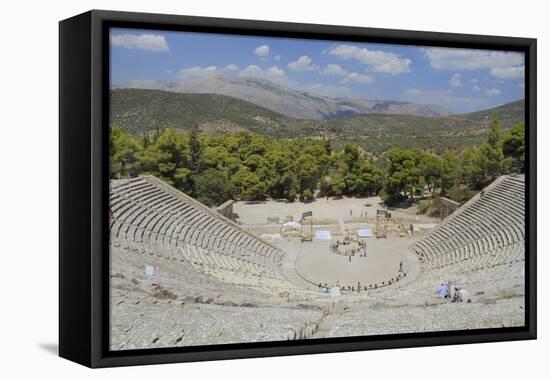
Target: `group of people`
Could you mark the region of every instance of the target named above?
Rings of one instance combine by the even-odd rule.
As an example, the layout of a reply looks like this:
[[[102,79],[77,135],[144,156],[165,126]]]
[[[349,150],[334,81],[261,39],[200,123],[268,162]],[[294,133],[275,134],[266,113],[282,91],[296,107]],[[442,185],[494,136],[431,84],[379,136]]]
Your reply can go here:
[[[345,255],[348,257],[348,261],[351,262],[352,260],[352,256],[358,255],[360,257],[367,257],[367,243],[363,240],[352,239],[352,238],[346,235],[342,241],[338,240],[330,245],[331,250],[335,253]],[[340,250],[340,245],[348,246],[352,243],[357,243],[357,247],[352,248],[348,247],[348,250]]]
[[[361,210],[360,215],[361,218],[367,218],[367,210]],[[351,208],[349,212],[351,218],[352,216],[353,218],[353,211]]]
[[[466,290],[458,286],[454,286],[454,292],[452,292],[452,287],[450,283],[442,282],[438,290],[440,298],[450,300],[454,303],[462,302],[466,300],[467,294]]]
[[[367,285],[365,284],[362,285],[359,281],[356,286],[348,285],[349,286],[341,285],[339,281],[334,285],[329,285],[326,283],[319,283],[318,286],[320,291],[326,293],[328,293],[331,287],[337,287],[343,292],[356,292],[367,291]]]

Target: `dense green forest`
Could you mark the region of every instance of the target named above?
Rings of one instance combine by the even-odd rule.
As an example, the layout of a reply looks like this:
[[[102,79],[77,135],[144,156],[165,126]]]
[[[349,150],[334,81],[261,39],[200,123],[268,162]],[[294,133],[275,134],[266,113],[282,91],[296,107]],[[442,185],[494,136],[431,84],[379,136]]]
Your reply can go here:
[[[392,148],[381,153],[366,150],[356,143],[347,143],[336,149],[333,140],[303,137],[279,140],[247,132],[227,135],[203,135],[195,128],[189,132],[168,128],[139,136],[131,135],[116,123],[110,126],[111,178],[152,174],[210,206],[219,204],[229,199],[248,200],[279,199],[308,201],[317,196],[359,196],[380,195],[387,204],[394,204],[408,200],[425,190],[460,201],[467,200],[473,191],[479,190],[500,175],[524,170],[524,124],[518,124],[508,131],[502,132],[497,116],[492,116],[490,131],[479,145],[458,149],[448,149],[441,154],[417,148]]]

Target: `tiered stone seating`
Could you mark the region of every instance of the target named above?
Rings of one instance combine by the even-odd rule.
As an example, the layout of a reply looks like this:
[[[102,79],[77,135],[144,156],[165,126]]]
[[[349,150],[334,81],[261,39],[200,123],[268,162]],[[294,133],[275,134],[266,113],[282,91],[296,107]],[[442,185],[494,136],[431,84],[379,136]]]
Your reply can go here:
[[[111,181],[110,200],[110,217],[111,251],[110,255],[111,289],[111,345],[113,349],[144,348],[241,342],[296,339],[310,337],[327,313],[329,304],[311,301],[322,296],[297,287],[280,274],[278,269],[284,257],[283,251],[245,231],[236,224],[155,178],[147,176],[133,179]],[[146,274],[148,265],[154,268],[153,275]]]
[[[445,282],[450,282],[454,285],[467,289],[472,296],[477,292],[487,291],[487,289],[499,284],[500,290],[520,284],[523,289],[525,262],[525,245],[521,243],[516,243],[467,260],[441,266],[437,268],[424,270],[418,278],[409,284],[392,293],[388,292],[382,294],[386,300],[401,298],[405,298],[407,302],[420,303],[431,302],[437,298],[437,290],[440,283]]]
[[[189,252],[193,256],[180,261],[174,261],[167,256],[163,258],[120,247],[111,247],[111,349],[147,348],[275,340],[307,338],[312,334],[329,309],[328,304],[323,306],[309,301],[311,294],[293,287],[272,269],[229,256],[208,252],[190,245]],[[149,265],[155,266],[154,276],[146,276],[145,269]],[[249,272],[257,272],[256,276]]]
[[[502,176],[488,187],[465,204],[437,227],[425,238],[414,243],[411,247],[422,263],[424,269],[433,269],[480,257],[490,252],[503,249],[508,246],[524,242],[525,236],[525,187],[524,176]]]
[[[424,238],[414,243],[411,247],[421,261],[422,271],[415,280],[395,290],[386,290],[374,294],[377,298],[393,305],[415,305],[432,303],[439,304],[437,290],[439,285],[443,282],[465,288],[469,291],[472,300],[481,302],[486,299],[486,293],[495,293],[504,298],[512,292],[519,297],[524,296],[525,242],[525,185],[523,176],[502,176],[480,193],[465,204]]]
[[[110,203],[111,217],[110,227],[111,233],[111,240],[113,244],[159,254],[166,253],[177,260],[180,247],[190,245],[214,252],[240,258],[251,263],[275,267],[281,264],[285,254],[281,250],[245,231],[235,224],[186,195],[165,184],[151,175],[127,180],[116,180],[111,183]]]
[[[471,259],[433,269],[425,269],[414,281],[401,285],[394,285],[370,292],[366,295],[350,296],[345,303],[345,307],[339,314],[330,316],[323,327],[327,331],[315,334],[315,337],[331,337],[454,330],[521,326],[525,324],[525,278],[524,243],[517,243]],[[459,303],[453,303],[448,299],[441,299],[438,294],[439,285],[443,282],[451,283],[452,287],[459,287],[467,291],[466,301]]]

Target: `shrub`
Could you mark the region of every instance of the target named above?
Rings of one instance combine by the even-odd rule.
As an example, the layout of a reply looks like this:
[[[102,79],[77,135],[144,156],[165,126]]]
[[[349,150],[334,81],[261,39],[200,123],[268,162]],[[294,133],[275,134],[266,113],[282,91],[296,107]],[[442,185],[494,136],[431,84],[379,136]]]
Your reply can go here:
[[[450,189],[449,189],[447,193],[447,197],[452,200],[458,202],[462,204],[466,202],[473,197],[476,193],[476,192],[466,188],[462,188],[458,186],[456,186]]]

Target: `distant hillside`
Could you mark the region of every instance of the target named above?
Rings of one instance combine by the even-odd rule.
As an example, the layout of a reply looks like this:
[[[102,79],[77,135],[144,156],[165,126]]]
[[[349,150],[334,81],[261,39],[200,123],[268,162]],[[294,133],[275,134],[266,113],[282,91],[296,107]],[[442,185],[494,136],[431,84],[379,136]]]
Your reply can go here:
[[[204,133],[229,133],[241,131],[248,131],[271,135],[286,134],[285,130],[292,119],[245,101],[222,95],[206,94],[193,94],[175,93],[157,90],[127,89],[116,89],[111,91],[111,122],[119,124],[132,133],[139,133],[169,127],[189,130],[197,125]]]
[[[495,108],[459,115],[456,117],[461,117],[478,122],[485,125],[490,124],[491,114],[494,113],[498,113],[500,123],[506,126],[515,124],[519,122],[525,122],[525,100],[521,99],[516,101],[504,104]]]
[[[317,131],[325,134],[333,140],[333,145],[339,149],[343,144],[352,142],[360,145],[366,150],[378,153],[393,147],[420,147],[440,152],[449,148],[459,149],[464,147],[478,144],[485,139],[489,129],[490,120],[493,113],[498,115],[502,129],[506,131],[519,122],[524,122],[524,101],[520,100],[494,108],[472,113],[442,117],[423,117],[407,115],[368,114],[332,121],[324,121],[322,127],[317,127]]]
[[[426,117],[410,115],[390,114],[369,114],[350,117],[337,120],[331,120],[323,122],[323,129],[331,132],[344,133],[386,133],[390,132],[394,135],[404,134],[411,135],[420,135],[428,133],[432,135],[446,135],[460,133],[467,133],[472,134],[486,131],[490,122],[493,112],[498,115],[501,126],[505,129],[524,121],[524,100],[519,100],[494,108],[476,112],[442,117]]]
[[[400,101],[371,100],[358,98],[334,98],[317,95],[283,86],[263,79],[241,77],[235,78],[226,76],[222,74],[214,74],[183,83],[173,83],[150,80],[141,80],[131,81],[114,87],[114,88],[153,89],[179,93],[197,93],[220,94],[243,100],[293,118],[322,120],[333,119],[361,114],[381,113],[386,114],[406,114],[430,117],[446,116],[450,113],[442,106],[417,104]]]

